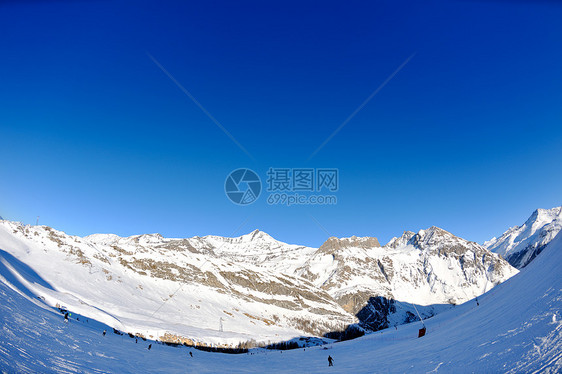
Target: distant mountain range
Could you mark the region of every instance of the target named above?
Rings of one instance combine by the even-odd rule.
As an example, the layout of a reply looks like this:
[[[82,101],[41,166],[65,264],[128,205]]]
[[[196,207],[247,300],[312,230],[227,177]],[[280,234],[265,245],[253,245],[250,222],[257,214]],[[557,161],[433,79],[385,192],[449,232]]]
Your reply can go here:
[[[372,331],[428,317],[479,296],[518,272],[510,263],[517,265],[530,262],[560,229],[560,207],[549,210],[537,210],[523,226],[508,230],[505,234],[482,245],[465,240],[435,226],[415,233],[408,231],[383,246],[373,237],[329,238],[319,249],[283,243],[258,230],[235,238],[211,236],[176,239],[164,238],[158,234],[137,235],[125,238],[110,234],[97,234],[84,237],[71,236],[46,226],[31,226],[9,221],[0,221],[0,248],[32,268],[51,286],[47,287],[30,282],[27,287],[51,306],[59,305],[123,331],[165,341],[220,345],[234,345],[240,342],[269,342],[287,340],[299,335],[336,336],[351,325],[362,331]]]
[[[70,322],[64,323],[62,314],[44,304],[53,300],[37,298],[36,294],[45,295],[49,286],[39,274],[6,252],[0,250],[0,319],[2,323],[0,366],[2,372],[17,373],[71,372],[104,373],[160,372],[173,373],[197,372],[208,373],[326,373],[328,354],[336,360],[329,372],[346,373],[431,373],[435,372],[518,373],[562,373],[562,323],[560,319],[560,302],[562,298],[562,233],[558,236],[522,271],[477,299],[457,306],[424,321],[427,330],[425,336],[419,340],[420,322],[387,329],[341,344],[334,344],[326,338],[295,337],[289,343],[307,348],[280,352],[263,349],[252,349],[247,354],[235,355],[208,352],[187,347],[177,347],[112,332],[111,326],[93,320],[89,309],[89,320],[78,311],[86,311],[86,305],[79,302],[71,305]],[[134,309],[126,292],[137,292],[126,288],[123,281],[120,308],[114,310],[112,327],[118,323],[117,318],[127,327],[132,328],[128,321],[140,316],[127,312]],[[224,318],[224,337],[242,327],[244,322],[238,313],[231,318]],[[156,313],[158,322],[173,330],[181,320],[165,321],[173,298]],[[96,287],[108,286],[106,293],[116,292],[110,282],[104,282]],[[97,311],[111,307],[99,298]],[[62,288],[52,295],[65,295],[69,290]],[[153,287],[164,288],[166,282],[155,282]],[[213,321],[213,310],[208,310],[206,318]],[[3,244],[18,246],[16,242],[8,243],[2,234]],[[174,298],[184,295],[179,290]],[[218,293],[209,291],[209,298]],[[171,339],[167,334],[159,339]],[[319,343],[324,347],[310,347]],[[146,315],[144,321],[152,321]]]

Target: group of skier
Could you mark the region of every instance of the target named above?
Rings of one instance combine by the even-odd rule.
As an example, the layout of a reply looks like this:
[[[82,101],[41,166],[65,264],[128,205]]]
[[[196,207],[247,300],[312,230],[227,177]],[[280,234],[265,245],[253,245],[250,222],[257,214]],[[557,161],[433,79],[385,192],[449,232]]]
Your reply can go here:
[[[60,312],[64,315],[64,319],[65,323],[69,323],[69,319],[72,314],[65,309],[59,308]],[[334,359],[329,354],[328,358],[328,362],[329,366],[333,366]],[[106,330],[103,330],[102,334],[105,338],[107,332]],[[147,349],[150,351],[152,347],[152,344],[149,344]],[[190,351],[189,353],[190,357],[193,357],[193,353]],[[135,338],[135,343],[138,343],[138,338]]]

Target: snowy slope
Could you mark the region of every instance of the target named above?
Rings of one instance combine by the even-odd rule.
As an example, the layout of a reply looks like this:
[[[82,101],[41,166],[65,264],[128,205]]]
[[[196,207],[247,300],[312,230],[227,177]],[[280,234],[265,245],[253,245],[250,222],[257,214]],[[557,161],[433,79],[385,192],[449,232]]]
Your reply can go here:
[[[326,373],[328,353],[335,359],[335,365],[329,372],[342,373],[384,373],[397,372],[420,373],[438,372],[449,373],[509,373],[534,372],[557,373],[562,372],[562,267],[562,235],[558,235],[531,264],[516,275],[479,298],[479,306],[472,300],[425,321],[428,331],[424,338],[416,338],[420,322],[371,334],[361,338],[328,346],[281,352],[252,351],[254,354],[231,355],[193,351],[194,357],[188,357],[189,348],[175,348],[153,343],[153,350],[147,351],[148,342],[138,341],[110,333],[104,338],[101,333],[105,326],[91,320],[87,323],[74,320],[67,324],[63,322],[61,315],[47,308],[38,300],[14,290],[27,280],[49,286],[28,268],[5,254],[0,269],[0,320],[2,324],[0,339],[0,369],[6,373],[65,372],[99,373],[104,372],[128,373],[139,372],[254,373],[259,372],[292,373],[297,372]],[[13,274],[25,274],[21,278]]]
[[[550,209],[537,209],[528,219],[523,225],[511,228],[498,238],[494,238],[484,244],[485,247],[491,251],[501,255],[513,266],[519,269],[523,268],[531,262],[559,232],[562,228],[562,207],[557,207]]]
[[[49,305],[61,304],[73,311],[98,320],[123,331],[155,338],[173,335],[194,341],[210,344],[235,344],[253,339],[264,342],[284,340],[296,336],[340,329],[357,320],[346,312],[325,292],[303,279],[241,263],[236,263],[193,249],[183,240],[165,239],[156,234],[121,238],[111,235],[98,235],[85,238],[73,237],[44,226],[30,226],[4,221],[0,223],[0,247],[36,270],[54,289],[36,288],[35,293],[45,298]],[[221,319],[224,328],[220,332]]]
[[[34,294],[42,296],[51,307],[58,304],[123,331],[156,339],[218,345],[232,345],[253,340],[266,343],[285,340],[302,335],[319,335],[344,329],[347,325],[360,322],[364,327],[375,330],[416,320],[419,313],[424,319],[483,293],[517,273],[509,264],[484,248],[435,227],[416,233],[406,233],[383,248],[375,238],[331,238],[318,249],[283,243],[258,230],[236,238],[212,236],[177,239],[164,238],[158,234],[137,235],[124,238],[110,234],[96,234],[83,238],[72,236],[45,226],[29,226],[7,221],[0,221],[0,247],[32,268],[52,285],[52,289],[33,288]]]

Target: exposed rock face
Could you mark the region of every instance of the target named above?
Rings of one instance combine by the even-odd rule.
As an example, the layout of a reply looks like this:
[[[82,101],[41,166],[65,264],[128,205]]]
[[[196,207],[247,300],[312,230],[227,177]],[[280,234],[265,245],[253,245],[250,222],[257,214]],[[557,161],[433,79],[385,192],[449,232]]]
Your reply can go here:
[[[562,228],[562,207],[557,207],[550,209],[536,209],[523,225],[511,228],[498,238],[494,238],[483,245],[491,251],[501,255],[513,266],[520,269],[526,266],[535,258],[539,255],[546,246],[558,233]]]
[[[357,316],[364,325],[375,331],[389,327],[390,323],[388,318],[390,314],[396,313],[396,306],[395,300],[379,296],[375,297],[371,297],[366,304],[357,314]]]
[[[377,247],[381,247],[376,237],[359,237],[353,236],[349,238],[341,238],[332,237],[327,240],[318,250],[325,253],[333,253],[339,250],[347,248],[361,248],[365,249]]]

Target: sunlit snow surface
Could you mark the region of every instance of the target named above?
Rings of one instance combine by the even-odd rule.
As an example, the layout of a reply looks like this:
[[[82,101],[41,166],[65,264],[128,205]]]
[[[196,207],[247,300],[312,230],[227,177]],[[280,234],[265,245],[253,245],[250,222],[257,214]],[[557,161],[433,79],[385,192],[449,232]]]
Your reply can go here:
[[[392,328],[351,341],[333,344],[325,349],[319,347],[280,352],[269,352],[258,350],[253,354],[232,355],[195,351],[191,358],[186,347],[175,348],[153,343],[151,351],[147,350],[148,343],[113,334],[107,327],[91,320],[87,323],[74,320],[65,324],[61,313],[45,307],[30,293],[26,293],[25,286],[17,276],[19,270],[1,266],[0,298],[1,304],[0,366],[3,372],[131,372],[210,372],[214,373],[259,372],[328,372],[327,355],[334,357],[335,365],[328,371],[345,373],[430,372],[512,372],[562,372],[562,366],[562,244],[562,235],[558,235],[536,259],[518,274],[479,298],[480,307],[472,300],[426,321],[428,332],[425,337],[417,339],[418,323]],[[101,336],[104,328],[108,329],[107,337]],[[33,278],[34,273],[27,273],[27,279]]]

